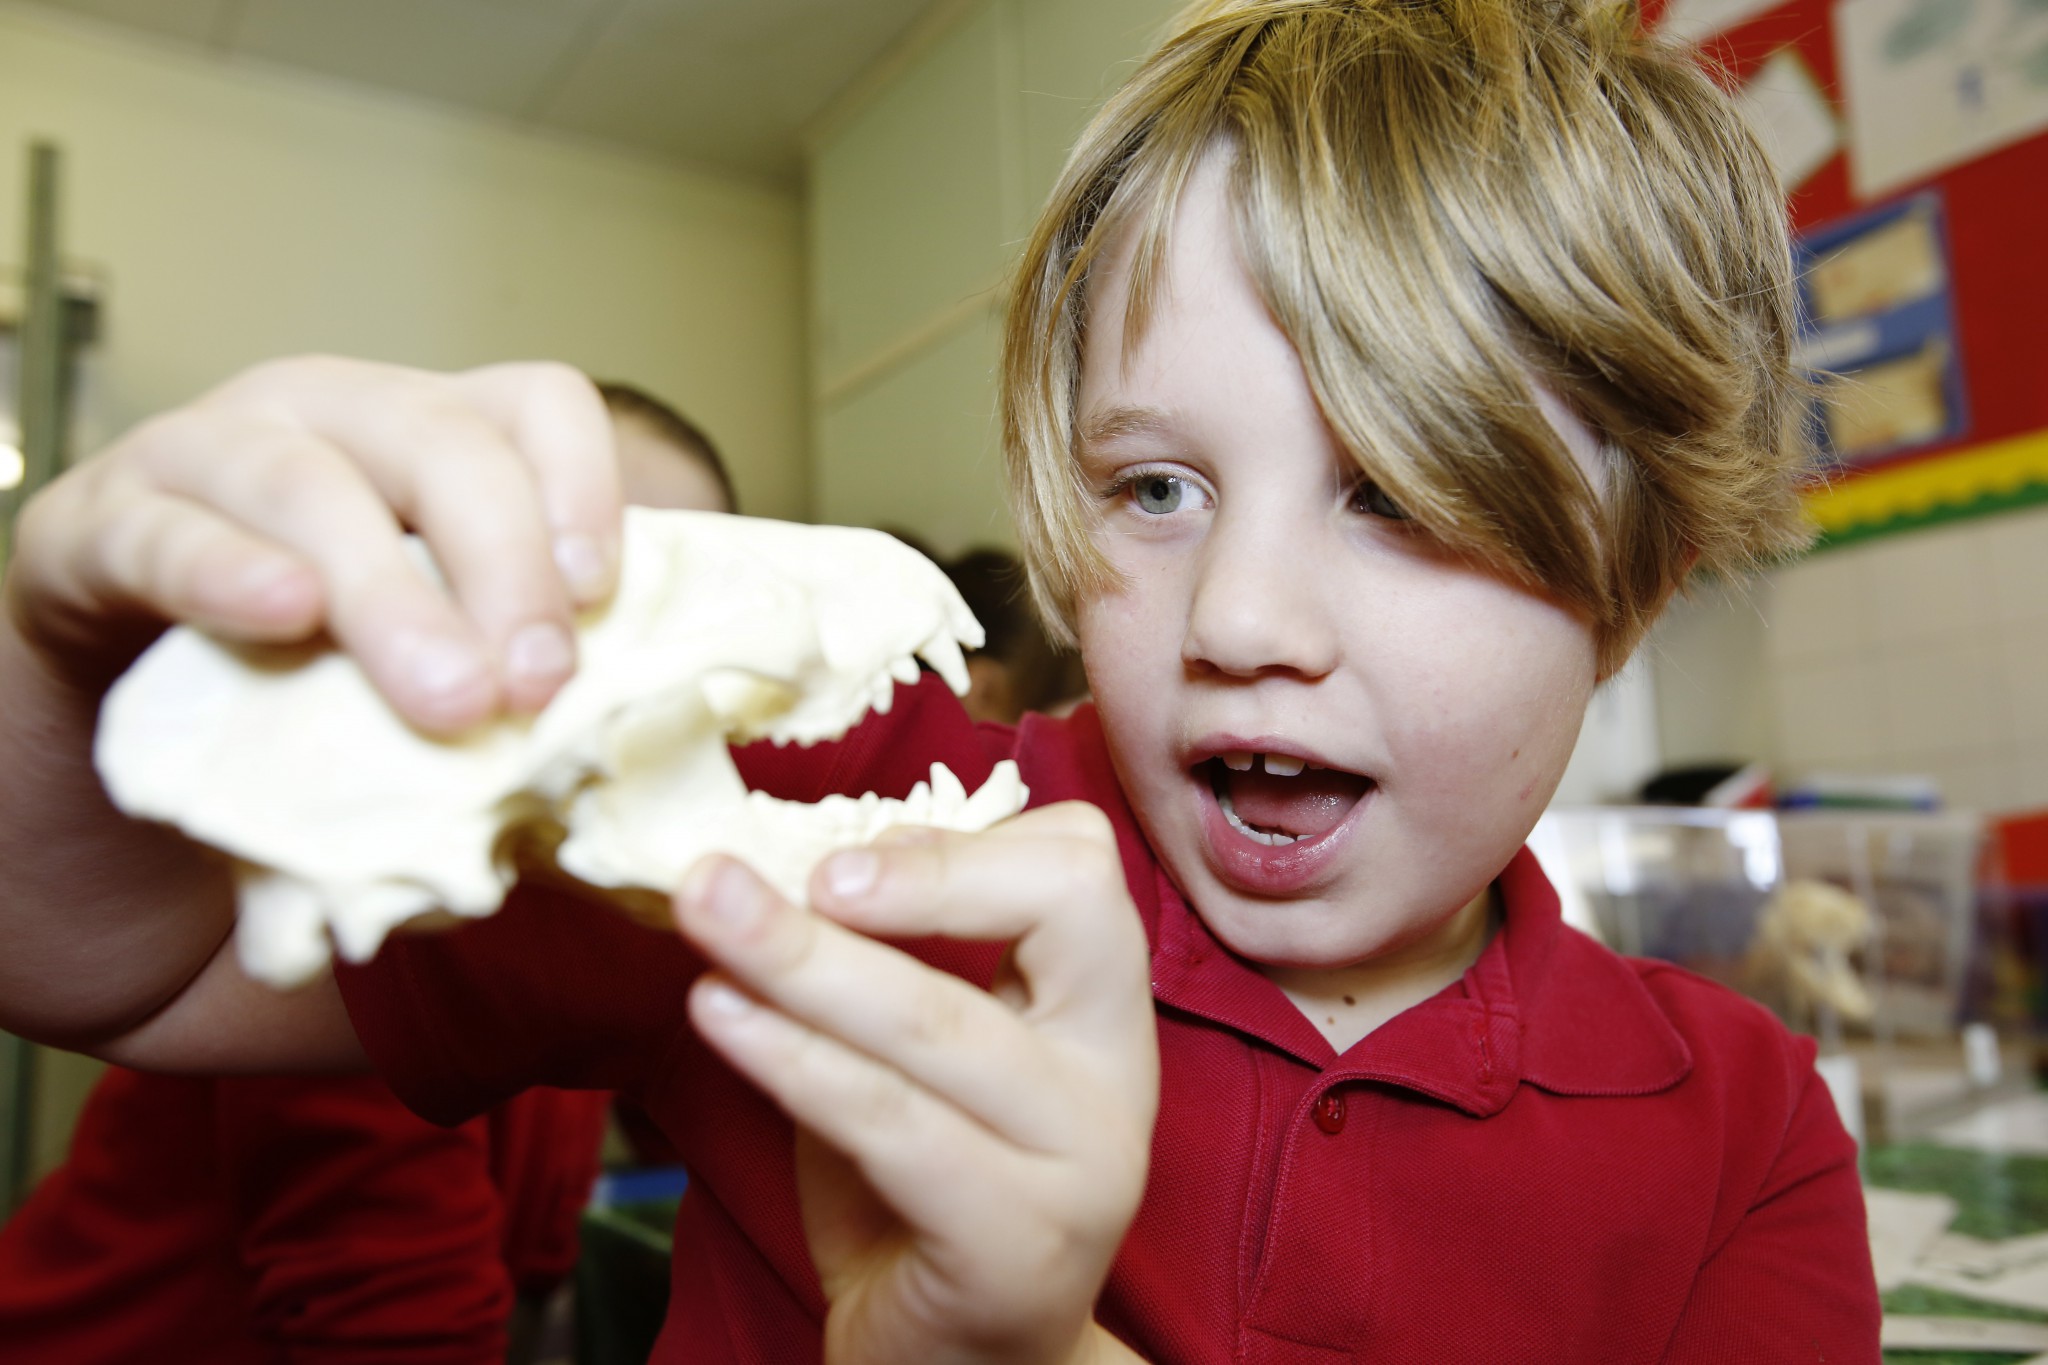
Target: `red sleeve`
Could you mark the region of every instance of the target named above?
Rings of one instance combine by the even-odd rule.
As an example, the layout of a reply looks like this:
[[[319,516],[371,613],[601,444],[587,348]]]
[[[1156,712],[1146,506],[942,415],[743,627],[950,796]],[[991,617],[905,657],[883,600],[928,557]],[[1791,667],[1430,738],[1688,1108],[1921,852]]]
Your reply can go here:
[[[687,1032],[684,992],[703,964],[676,936],[641,927],[601,904],[521,883],[495,916],[447,933],[395,934],[371,964],[337,967],[336,974],[353,1023],[373,1063],[414,1110],[440,1123],[456,1123],[483,1113],[532,1085],[637,1093]],[[889,713],[871,716],[840,741],[807,747],[758,744],[734,752],[747,785],[788,800],[813,801],[828,793],[904,796],[941,759],[973,790],[987,777],[995,757],[943,682],[927,674],[916,687],[898,687]]]
[[[1825,1362],[1829,1365],[1877,1365],[1880,1308],[1868,1240],[1855,1145],[1843,1128],[1829,1092],[1813,1070],[1814,1043],[1799,1037],[1790,1049],[1800,1091],[1776,1159],[1745,1214],[1702,1266],[1665,1358],[1672,1365],[1778,1365],[1782,1362]]]
[[[611,1093],[537,1088],[524,1092],[489,1115],[491,1166],[504,1210],[503,1257],[520,1296],[544,1296],[569,1277],[578,1256],[580,1219],[597,1177]]]
[[[272,1354],[251,1338],[245,1318],[246,1282],[233,1247],[233,1232],[215,1161],[215,1091],[222,1081],[153,1075],[109,1067],[83,1106],[65,1163],[42,1180],[26,1203],[0,1224],[0,1360],[108,1365],[168,1358],[173,1352],[214,1365],[254,1365]]]
[[[500,1365],[512,1292],[500,1252],[501,1209],[489,1172],[483,1124],[445,1130],[414,1115],[375,1077],[229,1078],[218,1083],[217,1138],[225,1188],[238,1218],[238,1251],[251,1279],[250,1319],[254,1332],[295,1365],[338,1365],[400,1358],[425,1365]]]

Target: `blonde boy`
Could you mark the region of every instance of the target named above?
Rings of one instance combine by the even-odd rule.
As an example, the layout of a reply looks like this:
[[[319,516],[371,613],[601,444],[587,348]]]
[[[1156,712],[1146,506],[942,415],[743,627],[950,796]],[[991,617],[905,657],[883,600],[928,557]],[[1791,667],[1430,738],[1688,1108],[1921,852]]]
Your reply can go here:
[[[49,492],[25,523],[0,658],[13,708],[0,731],[8,866],[0,992],[10,1027],[145,1065],[237,1067],[373,1060],[422,1113],[453,1120],[531,1083],[625,1088],[666,1126],[698,1177],[682,1216],[665,1360],[1068,1361],[1875,1360],[1877,1316],[1853,1157],[1803,1043],[1739,999],[1673,969],[1616,958],[1569,931],[1521,842],[1558,779],[1594,683],[1617,667],[1693,564],[1731,570],[1797,542],[1788,258],[1770,170],[1710,84],[1615,11],[1504,0],[1262,0],[1194,9],[1086,134],[1027,253],[1008,324],[1004,427],[1036,595],[1083,650],[1096,708],[977,732],[942,689],[922,685],[836,747],[740,756],[751,782],[787,796],[905,787],[934,758],[969,780],[1015,756],[1041,807],[983,837],[906,837],[828,862],[799,909],[729,862],[700,866],[677,899],[681,940],[651,938],[598,908],[529,887],[477,928],[394,944],[377,963],[287,1000],[248,988],[218,951],[231,913],[223,879],[185,847],[106,812],[84,759],[95,690],[165,616],[259,637],[330,628],[418,723],[453,730],[495,707],[540,706],[570,669],[566,613],[609,586],[617,494],[588,393],[572,375],[521,366],[436,378],[321,360],[269,366],[138,432]],[[451,571],[453,602],[406,575],[392,511],[424,531]]]

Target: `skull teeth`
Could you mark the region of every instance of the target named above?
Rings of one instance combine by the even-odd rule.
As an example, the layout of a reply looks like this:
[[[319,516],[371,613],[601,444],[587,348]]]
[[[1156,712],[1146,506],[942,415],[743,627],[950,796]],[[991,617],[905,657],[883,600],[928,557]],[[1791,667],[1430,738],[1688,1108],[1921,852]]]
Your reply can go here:
[[[916,652],[937,671],[957,695],[965,695],[969,687],[969,677],[960,642],[950,633],[942,629],[920,646]]]

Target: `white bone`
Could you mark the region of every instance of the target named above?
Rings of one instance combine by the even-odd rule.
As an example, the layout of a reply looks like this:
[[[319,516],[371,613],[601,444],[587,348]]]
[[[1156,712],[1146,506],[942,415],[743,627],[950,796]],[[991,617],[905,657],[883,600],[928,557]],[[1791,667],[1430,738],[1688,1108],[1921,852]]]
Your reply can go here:
[[[353,659],[327,646],[231,647],[186,627],[167,632],[106,697],[95,758],[113,800],[131,815],[170,823],[236,859],[239,897],[238,951],[250,975],[280,986],[304,980],[327,963],[329,939],[352,962],[372,957],[392,927],[432,909],[478,918],[496,909],[515,874],[498,852],[506,829],[547,818],[566,826],[559,865],[593,885],[671,890],[696,858],[714,850],[738,854],[794,899],[821,857],[905,822],[979,831],[1022,809],[1027,793],[1007,762],[972,797],[942,764],[904,800],[832,797],[808,806],[745,790],[726,745],[760,739],[805,744],[839,736],[916,674],[912,655],[922,655],[961,692],[967,684],[960,646],[979,647],[983,632],[937,566],[882,532],[629,508],[619,592],[579,620],[579,671],[538,717],[497,720],[454,740],[430,740],[404,723],[375,692]]]

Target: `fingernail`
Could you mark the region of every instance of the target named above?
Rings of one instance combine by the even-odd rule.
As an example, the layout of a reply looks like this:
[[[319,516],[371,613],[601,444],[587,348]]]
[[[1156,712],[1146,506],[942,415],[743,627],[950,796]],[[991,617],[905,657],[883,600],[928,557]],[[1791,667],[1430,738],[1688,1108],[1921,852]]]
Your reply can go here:
[[[701,902],[710,916],[731,928],[744,928],[760,921],[767,905],[754,879],[745,869],[732,862],[720,862]]]
[[[709,1012],[729,1018],[737,1018],[750,1012],[753,1007],[752,1002],[742,993],[724,981],[710,980],[703,983],[699,988],[704,1008]]]
[[[718,855],[708,855],[699,858],[692,866],[681,885],[677,899],[685,905],[698,905],[704,903],[708,895],[712,881],[716,877],[722,861]]]
[[[489,686],[488,673],[482,658],[466,644],[441,636],[416,634],[402,645],[403,670],[421,690],[442,701],[451,701],[470,691]]]
[[[506,664],[508,675],[513,678],[534,681],[551,681],[569,673],[574,668],[575,650],[573,639],[560,626],[546,622],[536,622],[523,627],[507,643]]]
[[[553,549],[556,564],[572,594],[581,600],[591,600],[601,595],[608,589],[610,576],[608,558],[593,537],[579,533],[566,533],[556,538]]]
[[[865,894],[873,888],[878,878],[880,861],[877,855],[867,850],[853,850],[835,854],[828,863],[826,869],[826,885],[835,897],[853,899]]]

